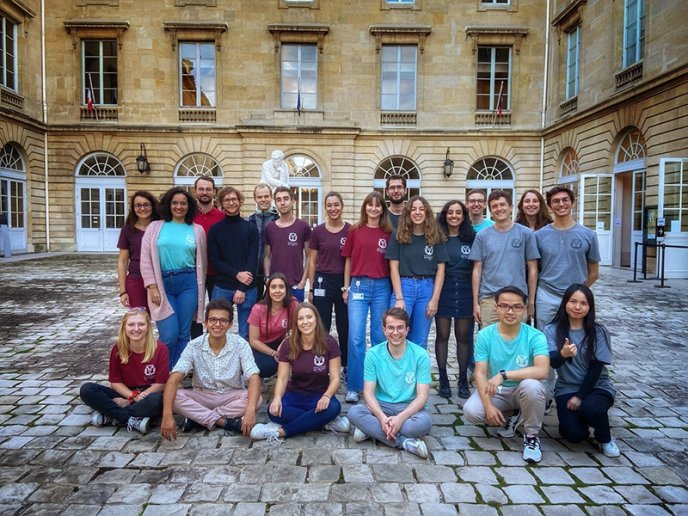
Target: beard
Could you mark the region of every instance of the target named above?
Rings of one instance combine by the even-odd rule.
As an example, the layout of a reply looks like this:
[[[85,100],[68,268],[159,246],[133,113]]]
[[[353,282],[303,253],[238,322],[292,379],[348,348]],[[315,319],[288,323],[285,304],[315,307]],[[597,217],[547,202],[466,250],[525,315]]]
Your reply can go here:
[[[403,197],[398,198],[400,199],[396,199],[390,198],[390,200],[391,204],[398,205],[404,203],[406,199]]]

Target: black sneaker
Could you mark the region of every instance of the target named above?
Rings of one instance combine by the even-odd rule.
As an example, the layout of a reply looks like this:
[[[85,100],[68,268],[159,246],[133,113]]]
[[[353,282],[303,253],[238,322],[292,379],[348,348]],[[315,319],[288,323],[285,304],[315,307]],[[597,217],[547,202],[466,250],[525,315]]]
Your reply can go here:
[[[224,429],[226,433],[242,434],[242,418],[226,418],[225,420]]]
[[[188,433],[199,429],[205,428],[194,420],[187,418],[185,418],[182,428],[182,432],[184,433]]]

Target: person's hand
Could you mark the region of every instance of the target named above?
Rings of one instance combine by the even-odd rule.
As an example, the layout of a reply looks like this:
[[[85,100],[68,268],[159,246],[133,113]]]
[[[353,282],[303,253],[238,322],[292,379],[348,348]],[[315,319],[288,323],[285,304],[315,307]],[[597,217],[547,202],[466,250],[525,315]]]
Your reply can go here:
[[[312,289],[308,292],[308,293],[307,297],[309,302],[313,303],[314,295],[314,293]]]
[[[125,291],[120,297],[120,303],[125,307],[129,308],[130,307],[130,303],[129,296]]]
[[[403,296],[397,299],[395,295],[396,300],[395,301],[395,307],[405,309],[405,301],[403,297]]]
[[[566,358],[570,358],[576,356],[577,352],[577,346],[570,342],[568,338],[565,338],[564,344],[561,350],[561,355]]]
[[[233,298],[233,303],[239,305],[237,304],[242,304],[245,300],[246,295],[244,294],[246,293],[236,289]]]
[[[438,305],[438,301],[436,300],[431,298],[428,303],[426,310],[426,315],[428,319],[431,319],[437,312]]]
[[[256,414],[255,410],[248,410],[248,408],[242,419],[242,424],[241,428],[242,430],[242,434],[247,437],[250,436],[250,432],[256,423]]]
[[[502,386],[503,379],[500,373],[498,373],[488,380],[486,387],[486,393],[489,397],[493,397],[498,391],[498,387]]]
[[[385,428],[384,428],[387,438],[391,440],[395,440],[398,436],[405,419],[399,415],[387,417]]]
[[[135,402],[138,402],[142,400],[147,397],[149,393],[146,391],[142,391],[144,392],[140,392],[134,399]]]
[[[269,407],[269,412],[272,416],[281,417],[282,413],[282,406],[281,399],[278,399],[274,398]]]
[[[119,407],[124,408],[128,407],[130,404],[128,399],[120,397],[118,397],[113,399],[113,400]]]
[[[316,413],[321,412],[325,410],[329,407],[330,402],[330,398],[328,396],[324,395],[318,400],[318,401],[316,405],[315,412]]]
[[[276,351],[272,351],[271,355],[276,362],[279,362],[279,355],[278,351],[274,350]]]
[[[485,408],[486,419],[489,425],[494,426],[504,426],[506,421],[504,416],[502,412],[498,409],[492,405]]]
[[[582,402],[581,398],[577,396],[573,396],[568,400],[567,405],[567,409],[572,411],[576,411],[579,409]]]
[[[343,291],[342,294],[343,300],[345,304],[348,304],[349,291]]]
[[[305,280],[304,280],[300,282],[294,287],[301,290],[305,289]]]
[[[245,285],[250,285],[253,280],[253,276],[250,272],[246,271],[241,271],[236,274],[236,279],[241,283]]]
[[[161,295],[157,286],[158,285],[153,285],[149,287],[151,298],[151,302],[156,305],[159,306],[161,303]]]
[[[479,303],[474,305],[473,314],[475,322],[479,325],[481,325],[481,311]]]
[[[527,312],[528,318],[529,320],[533,318],[535,314],[535,307],[534,303],[528,303],[527,306]]]
[[[163,416],[160,428],[160,433],[162,437],[166,439],[171,441],[175,441],[177,437],[176,423],[172,414],[163,414]]]

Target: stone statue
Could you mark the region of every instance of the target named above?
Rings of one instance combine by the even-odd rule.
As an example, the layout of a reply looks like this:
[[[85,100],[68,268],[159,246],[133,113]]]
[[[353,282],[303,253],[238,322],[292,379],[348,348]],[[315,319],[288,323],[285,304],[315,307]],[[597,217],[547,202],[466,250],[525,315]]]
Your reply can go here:
[[[265,161],[262,166],[262,182],[267,183],[273,190],[279,186],[288,186],[288,180],[289,176],[288,169],[284,161],[284,153],[279,150],[274,150],[271,155],[271,159]]]

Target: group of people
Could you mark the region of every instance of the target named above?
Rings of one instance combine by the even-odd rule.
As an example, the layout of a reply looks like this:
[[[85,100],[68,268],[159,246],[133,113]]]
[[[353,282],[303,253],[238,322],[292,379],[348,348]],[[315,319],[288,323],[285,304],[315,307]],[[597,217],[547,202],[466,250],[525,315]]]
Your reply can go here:
[[[257,210],[247,219],[241,218],[242,193],[230,185],[218,192],[216,209],[213,177],[198,177],[193,194],[177,186],[164,194],[159,203],[151,193],[140,191],[132,196],[131,209],[119,241],[118,276],[121,302],[127,308],[110,361],[110,387],[85,383],[81,398],[94,409],[93,425],[121,424],[146,433],[152,417],[162,415],[161,436],[176,439],[175,413],[184,416],[183,431],[219,427],[257,439],[276,440],[314,430],[353,431],[354,442],[372,438],[423,457],[429,456],[422,437],[429,434],[432,420],[426,408],[431,380],[427,340],[434,319],[440,397],[452,397],[447,367],[448,345],[453,320],[458,366],[458,397],[465,399],[464,416],[468,421],[499,426],[498,435],[511,438],[523,424],[525,461],[541,461],[539,434],[545,412],[554,400],[562,436],[576,443],[588,437],[591,425],[603,452],[612,457],[620,454],[610,433],[607,413],[615,397],[606,367],[612,362],[609,334],[596,320],[591,286],[598,277],[600,256],[595,233],[573,220],[573,191],[557,185],[543,196],[535,190],[526,191],[518,204],[517,221],[512,221],[512,198],[506,190],[469,190],[465,201],[449,200],[436,217],[425,197],[408,195],[405,177],[393,175],[386,180],[386,198],[377,191],[366,195],[354,225],[342,220],[344,201],[338,192],[329,192],[324,199],[326,222],[312,229],[293,214],[294,192],[287,186],[256,185],[253,194]],[[255,423],[262,402],[261,378],[277,377],[267,408],[268,424]],[[346,382],[345,402],[355,404],[344,418],[336,396],[343,378]],[[179,388],[184,377],[192,373],[192,389]],[[334,312],[338,339],[329,336]],[[152,320],[158,327],[159,341],[152,339]],[[236,304],[238,333],[231,332]],[[472,371],[476,389],[471,395],[469,380]],[[474,323],[480,326],[474,346]]]

